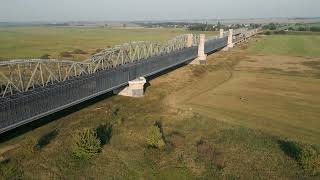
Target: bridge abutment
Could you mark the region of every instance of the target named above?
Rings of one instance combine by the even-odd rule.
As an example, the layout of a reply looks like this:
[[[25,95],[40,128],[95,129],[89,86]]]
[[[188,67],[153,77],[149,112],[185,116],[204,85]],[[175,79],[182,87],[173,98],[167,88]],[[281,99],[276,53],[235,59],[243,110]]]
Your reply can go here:
[[[128,82],[129,84],[129,85],[123,88],[118,88],[120,89],[113,90],[113,93],[118,95],[132,97],[143,97],[144,95],[144,86],[146,83],[146,79],[144,77],[140,77],[138,78]]]
[[[205,34],[200,34],[200,39],[198,47],[198,57],[191,62],[190,64],[198,65],[205,64],[206,64],[207,55],[205,53]]]

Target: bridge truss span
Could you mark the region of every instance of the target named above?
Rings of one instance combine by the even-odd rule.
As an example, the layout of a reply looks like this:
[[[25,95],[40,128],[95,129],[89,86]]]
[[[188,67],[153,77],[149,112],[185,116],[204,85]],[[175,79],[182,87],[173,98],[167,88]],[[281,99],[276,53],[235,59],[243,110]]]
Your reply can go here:
[[[111,91],[118,88],[126,85],[131,81],[139,77],[147,77],[165,70],[172,67],[191,61],[198,57],[198,48],[200,39],[200,35],[193,35],[192,41],[189,40],[190,35],[181,35],[169,41],[160,43],[142,41],[123,44],[115,47],[106,49],[92,56],[92,58],[81,62],[66,60],[56,60],[36,59],[22,60],[0,61],[0,134],[30,122],[80,103]],[[205,41],[204,48],[204,53],[210,53],[223,48],[227,46],[229,37],[224,35],[222,38],[214,37],[210,37]]]
[[[32,89],[43,87],[59,82],[63,82],[70,79],[84,75],[95,73],[99,71],[117,67],[123,65],[136,62],[156,56],[162,56],[188,47],[187,41],[188,35],[181,35],[166,42],[159,43],[155,42],[149,42],[143,41],[127,43],[103,50],[83,62],[79,62],[67,60],[45,59],[36,59],[0,61],[0,97],[4,97],[28,91]],[[197,46],[199,40],[196,35],[191,46]]]
[[[34,88],[43,87],[59,82],[65,81],[74,77],[80,76],[84,74],[92,74],[91,63],[77,62],[66,60],[57,60],[53,59],[49,60],[43,59],[30,59],[28,60],[22,60],[0,61],[0,95],[2,97],[24,92]]]

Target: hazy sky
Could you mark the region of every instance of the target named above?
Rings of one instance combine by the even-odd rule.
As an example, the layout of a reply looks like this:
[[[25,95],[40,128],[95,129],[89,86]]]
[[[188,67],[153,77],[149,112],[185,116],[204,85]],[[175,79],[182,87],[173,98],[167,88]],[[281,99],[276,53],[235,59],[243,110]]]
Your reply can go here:
[[[23,0],[0,0],[0,21],[59,21],[82,20],[98,21],[103,20],[166,20],[189,19],[231,18],[250,18],[273,17],[320,17],[320,0],[112,0]]]

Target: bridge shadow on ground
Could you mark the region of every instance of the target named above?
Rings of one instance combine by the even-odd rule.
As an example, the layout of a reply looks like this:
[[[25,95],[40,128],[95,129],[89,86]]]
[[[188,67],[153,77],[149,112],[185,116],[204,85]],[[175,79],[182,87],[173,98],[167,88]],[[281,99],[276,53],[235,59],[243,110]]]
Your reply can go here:
[[[0,143],[3,143],[12,139],[19,136],[36,129],[49,123],[61,118],[69,115],[80,110],[90,106],[96,103],[114,96],[113,92],[112,91],[105,94],[96,97],[68,108],[60,111],[39,119],[26,124],[11,130],[0,135]],[[145,91],[149,86],[150,88],[150,84],[148,81],[149,81],[156,78],[173,71],[184,66],[188,65],[191,60],[190,61],[180,64],[162,71],[153,75],[147,77],[147,81],[148,80],[145,86]]]

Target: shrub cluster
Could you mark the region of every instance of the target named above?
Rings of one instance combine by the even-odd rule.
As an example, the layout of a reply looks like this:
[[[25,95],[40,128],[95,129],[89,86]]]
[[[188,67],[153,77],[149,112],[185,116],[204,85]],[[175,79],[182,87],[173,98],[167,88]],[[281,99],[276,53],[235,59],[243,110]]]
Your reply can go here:
[[[71,52],[74,54],[86,54],[88,53],[80,49],[76,49]]]
[[[22,179],[23,175],[23,171],[20,168],[16,163],[7,162],[5,163],[0,163],[0,179]]]
[[[71,53],[66,51],[65,52],[61,52],[60,55],[62,57],[73,57]]]
[[[310,26],[310,31],[315,32],[320,32],[320,26],[312,26],[311,28]]]
[[[273,31],[267,31],[263,33],[266,35],[279,34],[287,34],[287,32],[283,30],[277,30]]]
[[[263,34],[267,35],[271,35],[271,32],[269,31],[267,31]]]
[[[316,175],[320,173],[320,148],[312,145],[299,143],[300,142],[290,141],[280,141],[280,146],[285,153],[296,160],[301,167],[305,170],[305,172],[311,175]]]
[[[320,150],[317,148],[313,146],[307,145],[302,145],[298,154],[298,156],[297,158],[298,162],[305,171],[312,175],[316,175],[316,174],[320,173]]]
[[[101,151],[101,141],[99,140],[96,132],[90,129],[86,128],[84,128],[84,129],[76,131],[76,132],[73,136],[73,147],[72,149],[75,156],[81,159],[83,159],[88,158],[97,153]]]
[[[41,59],[49,59],[50,55],[49,54],[45,54],[39,57]]]
[[[106,124],[101,124],[94,130],[87,128],[85,128],[81,130],[76,131],[74,135],[73,136],[73,144],[72,148],[73,154],[77,157],[81,159],[85,159],[89,158],[93,155],[100,152],[102,148],[102,145],[108,144],[110,140],[112,135],[112,125],[108,123]]]
[[[100,140],[101,144],[104,145],[108,143],[109,143],[110,140],[112,135],[112,125],[109,123],[105,124],[100,124],[96,129],[97,136]]]
[[[35,147],[38,150],[42,149],[43,147],[47,145],[58,135],[59,131],[56,129],[43,135],[38,139],[36,144]]]
[[[276,30],[279,25],[280,24],[270,23],[268,24],[263,26],[263,29]]]
[[[156,123],[148,129],[147,139],[147,143],[149,147],[158,148],[158,149],[162,149],[166,146],[163,133],[162,124],[160,121],[156,121]]]
[[[277,34],[286,34],[286,31],[282,30],[277,30],[279,31],[275,31],[272,33]]]

